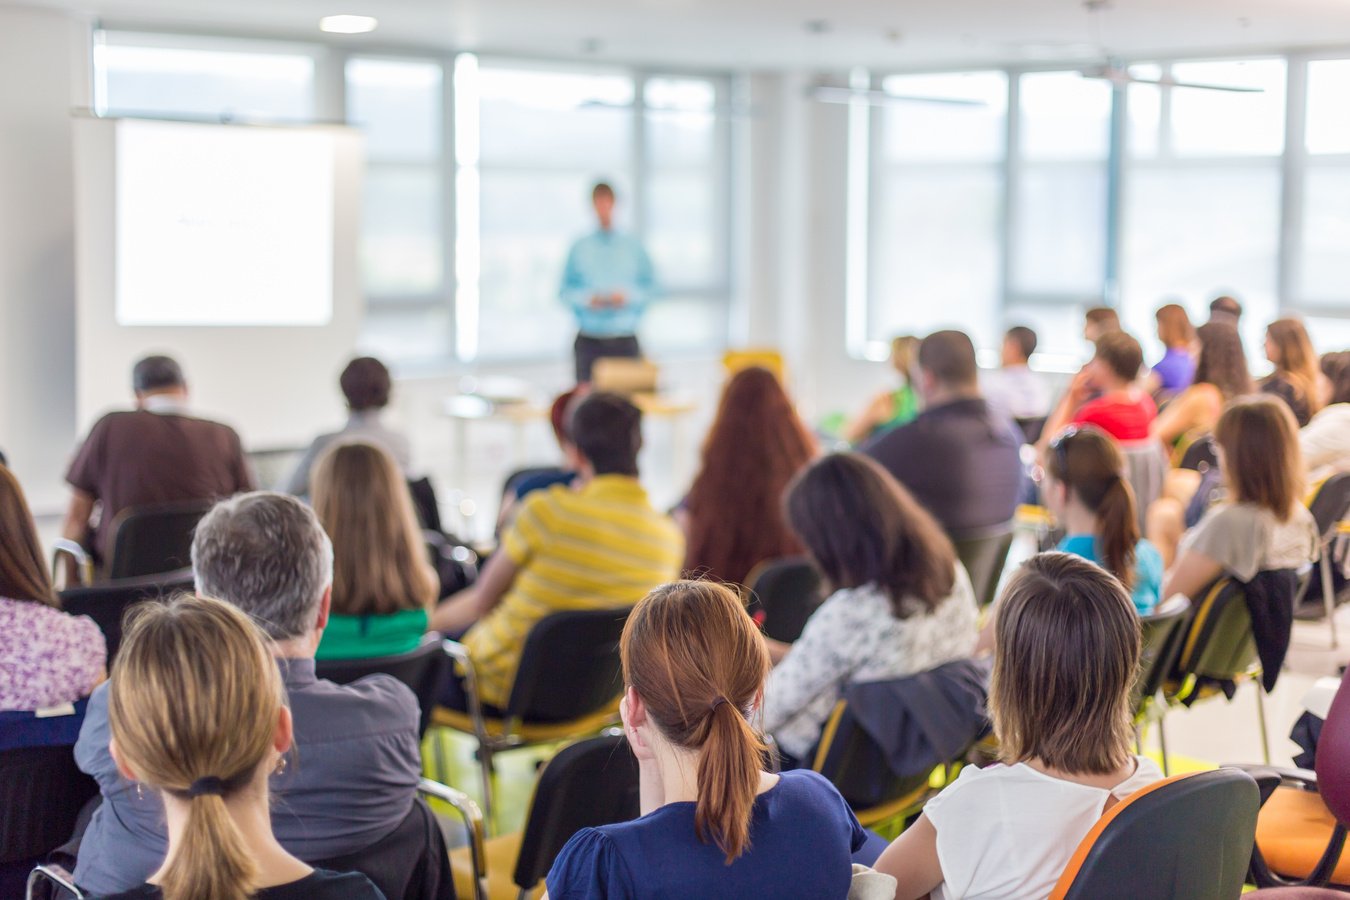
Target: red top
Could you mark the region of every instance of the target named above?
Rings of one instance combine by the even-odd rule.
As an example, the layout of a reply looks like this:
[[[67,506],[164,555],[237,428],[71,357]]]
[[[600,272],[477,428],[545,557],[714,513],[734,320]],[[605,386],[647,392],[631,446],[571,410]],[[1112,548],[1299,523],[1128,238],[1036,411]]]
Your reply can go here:
[[[1150,435],[1150,425],[1157,415],[1157,409],[1153,400],[1143,391],[1134,391],[1126,399],[1115,395],[1106,395],[1093,400],[1080,407],[1072,423],[1078,425],[1090,424],[1100,428],[1120,442],[1130,442],[1146,440]]]

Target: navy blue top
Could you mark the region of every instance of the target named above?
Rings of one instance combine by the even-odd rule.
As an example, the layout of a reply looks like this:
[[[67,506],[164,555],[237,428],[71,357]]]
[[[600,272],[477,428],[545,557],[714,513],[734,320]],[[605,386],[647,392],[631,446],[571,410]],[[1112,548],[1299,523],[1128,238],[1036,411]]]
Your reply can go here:
[[[757,797],[752,814],[749,848],[729,866],[716,843],[701,843],[696,834],[694,802],[670,803],[635,821],[580,830],[563,849],[546,878],[550,900],[578,900],[582,898],[733,898],[789,896],[844,900],[851,884],[851,855],[867,841],[867,835],[840,794],[826,779],[811,770],[782,773],[777,785]]]
[[[570,487],[576,477],[576,472],[560,470],[541,473],[522,479],[515,487],[515,495],[517,500],[522,499],[529,494],[559,484]]]

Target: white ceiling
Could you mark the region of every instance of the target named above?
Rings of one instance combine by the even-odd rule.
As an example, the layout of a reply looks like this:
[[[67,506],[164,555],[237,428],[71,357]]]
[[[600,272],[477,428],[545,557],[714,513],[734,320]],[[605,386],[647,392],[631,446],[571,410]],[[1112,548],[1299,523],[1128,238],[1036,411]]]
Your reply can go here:
[[[871,67],[892,68],[1078,58],[1093,54],[1098,24],[1077,0],[640,0],[27,0],[27,4],[87,11],[117,25],[170,27],[313,38],[320,15],[351,12],[378,16],[382,25],[374,35],[351,39],[352,45],[409,44],[555,57],[579,57],[659,65],[751,69]],[[1115,53],[1130,56],[1350,46],[1350,0],[1116,0],[1100,19],[1105,41]],[[829,23],[823,33],[809,34],[805,22]]]

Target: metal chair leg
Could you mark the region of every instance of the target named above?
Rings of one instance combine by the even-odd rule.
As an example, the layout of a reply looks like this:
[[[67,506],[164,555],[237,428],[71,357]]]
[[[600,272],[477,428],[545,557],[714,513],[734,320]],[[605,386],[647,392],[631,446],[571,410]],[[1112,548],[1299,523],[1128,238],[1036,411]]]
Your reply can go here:
[[[493,750],[486,744],[480,743],[477,751],[483,795],[483,811],[488,833],[496,836],[499,832],[496,817],[496,805],[493,801],[493,789],[494,757]]]
[[[1264,697],[1264,689],[1259,679],[1254,679],[1254,687],[1256,692],[1258,716],[1264,763],[1270,766],[1271,758]]]
[[[1165,705],[1158,707],[1157,722],[1160,752],[1162,761],[1162,768],[1165,776],[1170,776],[1170,761],[1167,749],[1164,722],[1167,709]],[[1165,700],[1160,697],[1159,704],[1165,704]]]
[[[1330,646],[1334,650],[1339,648],[1337,625],[1335,618],[1335,599],[1333,587],[1333,576],[1330,559],[1331,545],[1327,544],[1323,548],[1318,565],[1320,572],[1325,614],[1330,628]]]

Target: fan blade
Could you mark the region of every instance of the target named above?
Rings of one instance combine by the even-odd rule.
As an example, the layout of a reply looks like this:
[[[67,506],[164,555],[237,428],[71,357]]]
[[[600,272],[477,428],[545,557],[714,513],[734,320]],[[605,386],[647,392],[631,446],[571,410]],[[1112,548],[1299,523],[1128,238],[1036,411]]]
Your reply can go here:
[[[1163,79],[1155,83],[1177,88],[1184,88],[1239,93],[1263,93],[1265,88],[1255,87],[1246,87],[1177,81],[1173,79]],[[1139,83],[1151,83],[1140,80],[1135,80]]]
[[[868,90],[826,85],[818,85],[808,90],[809,97],[820,102],[843,104],[861,101],[873,106],[883,106],[901,103],[917,103],[969,107],[983,107],[987,105],[984,101],[966,99],[916,96],[893,94],[883,90]]]

